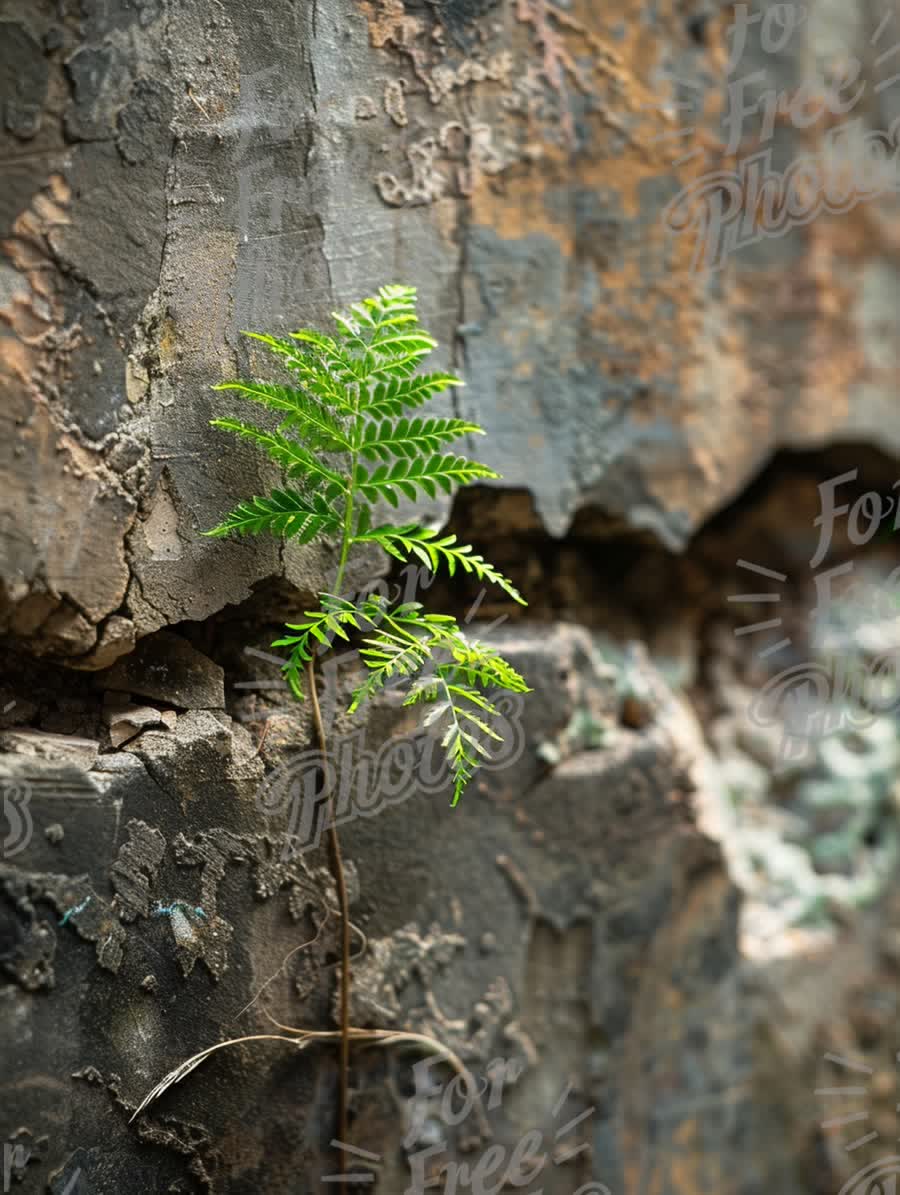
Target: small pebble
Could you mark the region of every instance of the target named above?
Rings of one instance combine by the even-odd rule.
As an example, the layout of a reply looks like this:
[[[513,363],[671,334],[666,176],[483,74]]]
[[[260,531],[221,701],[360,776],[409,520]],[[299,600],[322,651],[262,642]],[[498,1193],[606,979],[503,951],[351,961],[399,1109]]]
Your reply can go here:
[[[632,729],[639,730],[646,726],[652,719],[652,710],[649,703],[634,696],[626,696],[621,703],[620,718],[623,725]]]

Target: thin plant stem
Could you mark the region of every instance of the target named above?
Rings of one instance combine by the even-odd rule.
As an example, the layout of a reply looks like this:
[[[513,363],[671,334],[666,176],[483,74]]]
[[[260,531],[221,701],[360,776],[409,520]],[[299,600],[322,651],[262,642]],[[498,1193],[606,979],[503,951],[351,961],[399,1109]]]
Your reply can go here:
[[[344,574],[351,544],[351,532],[353,508],[352,492],[348,497],[344,520],[341,552],[334,587],[335,596],[340,597]]]
[[[350,452],[346,498],[342,528],[342,538],[340,555],[334,587],[335,596],[342,597],[341,590],[345,569],[353,539],[354,485],[358,455],[357,451],[354,447]],[[358,414],[359,398],[357,394],[355,402],[355,408]]]
[[[327,809],[328,825],[328,840],[331,868],[336,888],[340,918],[340,944],[341,966],[339,981],[339,1027],[340,1037],[338,1099],[338,1136],[342,1146],[342,1165],[344,1157],[344,1148],[349,1136],[348,1102],[350,1035],[351,931],[348,894],[334,807],[333,795],[329,792]],[[319,749],[324,760],[327,756],[327,739],[318,698],[314,660],[311,656],[306,663],[309,691]],[[346,1195],[346,1183],[342,1176],[340,1187],[341,1195]]]

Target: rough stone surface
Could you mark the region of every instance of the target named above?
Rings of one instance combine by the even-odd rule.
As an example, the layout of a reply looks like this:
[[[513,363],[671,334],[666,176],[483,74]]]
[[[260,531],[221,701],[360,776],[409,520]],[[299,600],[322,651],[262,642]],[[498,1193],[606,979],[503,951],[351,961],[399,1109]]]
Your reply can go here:
[[[564,10],[541,2],[403,5],[402,0],[336,0],[297,7],[282,0],[261,11],[234,0],[206,9],[110,3],[103,17],[58,17],[52,3],[7,5],[0,74],[10,87],[1,134],[11,166],[2,209],[5,402],[3,549],[7,624],[42,651],[99,668],[147,632],[242,601],[261,578],[282,574],[302,588],[315,589],[333,563],[326,552],[282,550],[273,542],[210,543],[199,536],[234,498],[270,479],[252,450],[233,452],[207,424],[220,403],[209,386],[234,371],[267,368],[237,335],[241,328],[283,329],[327,319],[330,309],[393,277],[417,282],[425,319],[471,384],[457,402],[489,429],[483,453],[507,484],[529,489],[544,526],[561,536],[580,510],[596,509],[675,548],[746,485],[778,447],[869,440],[900,447],[900,425],[892,398],[897,280],[890,265],[895,201],[888,197],[739,248],[713,274],[691,274],[694,234],[672,235],[666,207],[701,171],[736,163],[720,155],[729,9],[692,16],[681,5],[631,0],[613,14],[580,0]],[[806,82],[807,64],[867,48],[878,19],[861,5],[844,12],[817,3],[774,66],[761,46],[759,25],[745,46],[741,71],[764,69],[787,91]],[[788,162],[808,146],[808,133],[783,120],[771,139],[775,162]],[[859,108],[863,129],[878,130],[892,118],[886,92],[879,108]],[[688,112],[672,81],[695,80]],[[691,163],[676,165],[685,144],[698,152]]]
[[[666,227],[681,188],[754,152],[763,112],[747,118],[740,153],[723,145],[730,5],[662,0],[309,0],[305,3],[6,0],[0,19],[0,634],[0,785],[5,835],[0,856],[4,1176],[36,1190],[121,1191],[286,1192],[316,1187],[334,1168],[335,1054],[271,1041],[221,1052],[130,1124],[137,1103],[168,1069],[213,1043],[286,1024],[333,1026],[336,916],[324,848],[284,852],[317,825],[291,789],[311,742],[310,711],[286,700],[269,647],[281,624],[334,576],[333,549],[202,537],[230,505],[275,481],[266,463],[208,427],[229,405],[210,388],[223,378],[270,368],[238,333],[325,324],[332,309],[390,280],[417,284],[424,321],[469,385],[434,408],[478,420],[490,432],[477,453],[505,476],[456,507],[452,517],[529,595],[529,617],[491,632],[537,690],[507,713],[514,750],[451,811],[433,776],[342,826],[356,933],[354,1016],[370,1027],[399,1025],[440,1038],[480,1076],[499,1058],[521,1072],[491,1116],[496,1139],[510,1148],[527,1128],[551,1134],[555,1103],[591,1151],[556,1150],[539,1183],[551,1195],[603,1182],[613,1195],[831,1195],[881,1146],[851,1155],[820,1126],[838,1107],[813,1093],[836,1078],[824,1054],[866,1059],[879,1141],[892,1140],[896,999],[896,728],[889,717],[862,741],[850,735],[787,779],[772,779],[772,738],[746,717],[747,702],[772,673],[735,640],[738,555],[792,575],[782,609],[802,659],[817,482],[865,460],[879,492],[891,494],[899,451],[897,192],[741,245],[708,273],[692,270],[697,238]],[[470,1159],[474,1122],[447,1129],[435,1094],[402,1053],[372,1049],[353,1061],[354,1144],[377,1155],[380,1191],[408,1188],[411,1144]],[[804,12],[790,45],[771,57],[752,28],[738,73],[761,69],[788,92],[855,53],[864,62],[861,131],[888,130],[900,109],[883,80],[882,10],[859,3],[776,6]],[[355,739],[338,701],[350,681],[341,673],[325,697],[330,733],[371,754],[410,725],[385,705]],[[778,170],[822,144],[831,119],[803,128],[782,113],[766,146]],[[778,450],[816,450],[815,463],[786,456],[787,484],[755,480]],[[428,600],[460,611],[467,588],[431,587]],[[386,567],[372,555],[346,577],[354,591]],[[477,617],[520,616],[488,594]],[[889,539],[875,563],[882,579],[896,563]]]
[[[736,897],[715,847],[694,828],[689,793],[699,732],[658,675],[644,665],[656,698],[653,717],[641,731],[621,726],[610,667],[599,665],[602,645],[577,628],[557,626],[549,637],[518,630],[502,637],[511,660],[543,677],[545,691],[512,741],[520,754],[513,797],[502,770],[454,812],[443,799],[418,796],[344,828],[356,912],[369,943],[358,968],[353,1016],[375,1028],[402,1025],[445,1041],[476,1072],[502,1055],[522,1073],[491,1118],[498,1141],[512,1149],[519,1134],[545,1120],[548,1108],[572,1084],[565,1106],[570,1119],[593,1107],[579,1139],[593,1144],[593,1158],[558,1165],[545,1189],[561,1193],[594,1175],[624,1191],[652,1139],[653,1170],[668,1171],[687,1132],[718,1132],[702,1111],[719,1082],[732,1082],[740,1065]],[[10,1073],[44,1074],[56,1094],[48,1101],[45,1082],[22,1092],[15,1122],[50,1140],[41,1173],[82,1167],[88,1181],[114,1172],[123,1186],[148,1181],[138,1141],[154,1141],[153,1167],[169,1181],[203,1173],[221,1190],[239,1190],[244,1180],[279,1190],[278,1173],[328,1174],[333,1161],[315,1145],[329,1119],[334,1059],[298,1056],[274,1042],[265,1054],[229,1051],[197,1072],[129,1128],[128,1115],[159,1077],[188,1053],[236,1032],[265,1032],[264,1008],[288,1023],[330,1023],[330,983],[323,982],[334,941],[334,923],[319,924],[333,897],[323,850],[283,855],[292,813],[255,800],[264,770],[242,726],[198,710],[180,716],[174,731],[146,730],[124,751],[106,753],[82,770],[14,754],[3,767],[35,786],[29,808],[36,832],[4,872],[12,934],[6,958]],[[382,1154],[388,1172],[402,1165],[404,1128],[385,1093],[409,1065],[400,1057],[361,1057],[355,1143]],[[45,1015],[29,993],[40,988],[72,993],[76,981],[83,995],[67,1004],[63,1049],[44,1061],[30,1049]],[[537,742],[562,735],[582,704],[590,705],[609,749],[585,749],[572,739],[562,762],[547,772],[536,755]],[[766,1127],[748,1092],[731,1115],[745,1127],[732,1155],[767,1181],[791,1160],[754,1158],[746,1143]],[[640,1084],[661,1082],[640,1059],[664,1069],[672,1107],[657,1106],[658,1129],[644,1119]],[[318,938],[275,978],[263,1002],[238,1016],[311,925],[321,924]],[[703,1189],[703,1150],[677,1164],[698,1168],[690,1189]],[[233,1157],[228,1141],[249,1133],[259,1146]],[[78,1022],[78,1002],[105,1008],[105,1015]],[[68,829],[60,841],[41,831],[62,820]],[[717,1037],[700,1033],[715,1007]],[[455,1129],[444,1143],[451,1152],[461,1144]],[[60,807],[78,799],[77,821]],[[728,999],[735,1010],[723,1019],[719,1002]]]
[[[550,1131],[549,1111],[562,1098],[568,1120],[589,1112],[573,1142],[592,1146],[570,1162],[558,1151],[542,1189],[561,1195],[590,1180],[636,1195],[678,1177],[683,1191],[808,1191],[817,1167],[813,1056],[821,1033],[840,1037],[839,1013],[803,1000],[810,969],[787,960],[784,973],[747,969],[739,953],[739,895],[717,846],[696,824],[712,794],[699,787],[710,768],[702,733],[686,701],[674,693],[640,647],[563,623],[535,631],[522,624],[492,632],[508,658],[540,686],[540,697],[510,717],[509,751],[453,811],[441,793],[416,791],[342,827],[355,923],[366,932],[366,951],[354,968],[353,1020],[375,1028],[400,1027],[440,1039],[479,1076],[500,1058],[511,1076],[488,1118],[497,1145],[510,1151],[525,1130]],[[288,1191],[297,1172],[314,1184],[335,1167],[327,1151],[334,1096],[334,1055],[297,1055],[288,1044],[221,1052],[129,1125],[128,1116],[159,1077],[191,1053],[224,1038],[272,1029],[266,1013],[285,1024],[333,1024],[334,893],[323,847],[297,853],[295,808],[263,799],[264,759],[302,768],[305,710],[294,706],[290,750],[274,741],[261,758],[241,723],[200,709],[180,715],[173,730],[148,729],[125,748],[65,766],[28,753],[0,756],[0,782],[27,785],[33,834],[3,870],[8,916],[2,965],[8,978],[4,1049],[13,1075],[33,1076],[17,1096],[15,1124],[47,1143],[32,1163],[35,1178],[52,1173],[131,1185],[152,1181],[138,1142],[154,1142],[153,1172],[167,1180],[238,1192],[245,1182]],[[361,1054],[356,1065],[354,1144],[379,1155],[383,1189],[404,1190],[416,1150],[433,1146],[443,1158],[465,1159],[480,1137],[477,1117],[453,1128],[404,1053]],[[821,953],[820,966],[840,973],[830,988],[836,1006],[856,1018],[860,995],[888,982],[860,949],[855,959]],[[51,1055],[35,1049],[45,1014],[35,992],[56,1000],[66,1029]],[[783,982],[790,990],[791,1017],[771,1018]],[[391,708],[368,732],[405,731]],[[625,712],[638,693],[646,714],[636,728]],[[106,1015],[78,1019],[78,1002]],[[890,967],[890,940],[883,939],[881,967]]]
[[[205,709],[223,709],[225,704],[223,670],[179,636],[168,632],[159,632],[141,641],[135,651],[106,670],[96,674],[95,682],[98,687],[115,692],[129,693],[184,708]]]
[[[109,727],[111,744],[115,749],[120,747],[147,728],[164,726],[169,729],[173,729],[177,723],[177,713],[173,710],[159,710],[154,707],[140,706],[113,701],[108,703],[104,711],[104,719]]]

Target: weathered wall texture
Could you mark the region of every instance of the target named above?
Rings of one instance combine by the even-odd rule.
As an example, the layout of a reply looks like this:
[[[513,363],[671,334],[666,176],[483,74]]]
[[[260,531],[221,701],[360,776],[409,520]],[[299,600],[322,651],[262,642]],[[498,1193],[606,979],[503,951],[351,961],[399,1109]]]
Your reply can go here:
[[[218,1039],[272,1029],[262,1010],[292,1024],[331,1027],[336,931],[323,852],[282,859],[289,809],[258,803],[263,777],[309,743],[306,713],[288,707],[257,751],[277,667],[263,656],[280,622],[324,582],[334,562],[328,550],[201,538],[228,505],[273,480],[258,458],[209,429],[217,380],[266,367],[238,334],[325,322],[331,309],[390,280],[418,285],[423,319],[469,384],[454,400],[490,432],[478,452],[505,480],[456,511],[458,526],[490,546],[533,601],[530,618],[495,632],[538,691],[526,707],[523,756],[450,809],[422,793],[343,832],[366,951],[357,965],[357,1023],[435,1033],[476,1070],[502,1055],[525,1067],[494,1125],[502,1141],[549,1119],[561,1090],[591,1150],[544,1173],[543,1190],[559,1195],[593,1179],[620,1195],[837,1191],[848,1162],[820,1141],[811,1060],[860,991],[889,993],[898,953],[876,924],[856,957],[819,942],[832,1003],[810,1011],[810,974],[781,949],[783,975],[740,959],[737,888],[754,889],[723,812],[725,778],[704,731],[753,794],[766,790],[766,749],[739,740],[735,654],[707,631],[724,607],[738,551],[775,569],[807,558],[809,475],[737,521],[692,536],[747,488],[777,450],[867,444],[899,454],[897,201],[885,198],[738,249],[716,273],[691,272],[692,237],[670,235],[663,212],[691,178],[739,159],[718,149],[731,7],[691,0],[384,0],[204,0],[0,0],[0,420],[0,615],[5,635],[0,693],[0,777],[7,800],[29,791],[34,837],[2,865],[3,1130],[12,1174],[28,1190],[310,1191],[334,1165],[335,1058],[271,1042],[220,1055],[130,1125],[129,1114],[166,1069]],[[843,54],[865,61],[867,88],[853,114],[877,131],[896,118],[871,41],[885,14],[864,4],[811,0],[801,32],[775,59],[751,39],[742,62],[790,90]],[[402,1147],[408,1059],[373,1049],[354,1067],[354,1143],[379,1154],[380,1190],[400,1193],[410,1179]],[[769,144],[783,165],[823,135],[781,116]],[[843,1049],[889,1049],[887,1022],[863,1011]],[[870,769],[879,819],[896,760]],[[294,945],[315,938],[242,1014]],[[797,988],[788,1028],[776,1012]]]

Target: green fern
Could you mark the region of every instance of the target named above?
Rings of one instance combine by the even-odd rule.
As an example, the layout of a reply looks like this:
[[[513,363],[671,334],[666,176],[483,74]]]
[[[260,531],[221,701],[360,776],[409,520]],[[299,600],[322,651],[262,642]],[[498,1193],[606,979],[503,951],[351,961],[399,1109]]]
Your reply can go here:
[[[401,416],[404,410],[416,409],[435,396],[449,388],[464,384],[453,375],[437,372],[376,384],[374,388],[366,386],[361,393],[360,410],[370,417]]]
[[[370,474],[363,464],[356,464],[353,473],[353,484],[358,493],[373,503],[383,496],[394,506],[398,505],[397,491],[414,500],[419,488],[432,498],[436,497],[438,488],[451,495],[455,484],[466,484],[481,478],[498,478],[498,474],[488,467],[466,459],[448,454],[415,459],[396,460],[392,465],[381,464]],[[411,450],[415,451],[414,441],[410,441]]]
[[[396,507],[401,499],[452,493],[456,486],[500,476],[492,468],[446,449],[464,437],[483,434],[483,428],[464,419],[409,415],[441,392],[464,383],[451,373],[416,371],[437,343],[419,326],[414,288],[387,286],[336,316],[333,336],[307,328],[282,337],[247,332],[291,373],[293,385],[246,380],[227,381],[214,388],[275,411],[281,421],[275,430],[228,417],[213,420],[214,427],[255,443],[282,469],[295,488],[280,488],[238,504],[208,535],[267,533],[304,543],[331,537],[340,545],[335,594],[320,594],[320,609],[308,612],[272,645],[290,649],[282,670],[296,698],[303,699],[301,672],[316,653],[357,631],[365,636],[360,654],[368,674],[354,693],[349,712],[391,684],[413,680],[404,704],[428,704],[424,724],[444,726],[442,739],[454,783],[454,806],[486,753],[486,740],[500,737],[489,722],[498,713],[488,694],[499,689],[519,694],[530,691],[521,676],[490,646],[468,640],[451,616],[426,613],[418,602],[390,608],[382,598],[370,597],[356,605],[339,595],[349,554],[354,546],[374,543],[402,562],[415,558],[433,572],[460,570],[498,586],[521,605],[526,603],[513,584],[467,544],[414,523],[375,523],[375,508],[384,501]]]
[[[358,447],[361,454],[370,460],[388,461],[393,457],[401,456],[414,458],[418,451],[437,452],[441,445],[458,439],[467,434],[484,434],[483,429],[476,425],[460,419],[401,419],[395,424],[387,419],[380,423],[373,420],[364,426],[362,440]]]
[[[344,628],[349,627],[354,630],[371,629],[376,626],[382,612],[381,602],[378,595],[372,595],[356,605],[346,599],[326,593],[320,594],[321,609],[314,611],[305,612],[303,622],[286,625],[286,629],[300,633],[281,638],[271,643],[272,647],[291,647],[290,655],[282,670],[295,696],[300,700],[304,699],[299,675],[302,664],[313,658],[317,644],[330,647],[337,636],[349,642],[349,636]]]
[[[206,533],[211,536],[220,536],[235,532],[239,534],[258,534],[267,532],[288,538],[297,538],[299,542],[306,543],[321,535],[339,532],[340,524],[327,501],[318,494],[309,499],[296,491],[275,489],[270,497],[254,497],[235,508],[220,525]]]
[[[330,412],[318,396],[286,387],[259,382],[235,381],[220,384],[213,389],[236,391],[241,397],[284,413],[283,429],[289,428],[302,433],[308,446],[331,451],[349,451],[352,446],[341,420]]]
[[[458,564],[466,573],[472,573],[479,579],[496,584],[520,604],[526,604],[520,593],[505,576],[495,569],[468,545],[457,545],[457,537],[453,534],[438,538],[440,532],[411,524],[401,526],[383,525],[370,529],[361,514],[354,538],[355,543],[376,542],[384,551],[402,561],[414,556],[435,573],[443,564],[452,577]]]
[[[453,807],[458,801],[480,761],[479,756],[489,755],[483,739],[502,740],[484,718],[499,714],[485,693],[498,690],[521,694],[530,691],[523,678],[493,649],[477,641],[469,640],[450,616],[423,613],[420,603],[407,603],[391,612],[384,612],[379,632],[365,639],[366,647],[360,652],[369,670],[368,678],[354,691],[350,713],[395,678],[419,674],[403,705],[427,703],[431,706],[423,721],[426,727],[445,721],[445,732],[442,739],[454,783]]]

